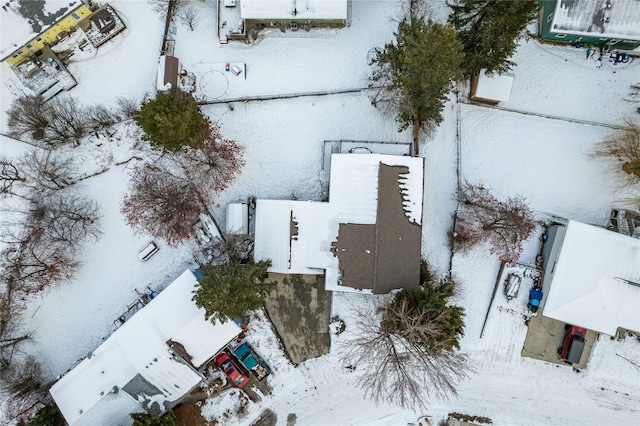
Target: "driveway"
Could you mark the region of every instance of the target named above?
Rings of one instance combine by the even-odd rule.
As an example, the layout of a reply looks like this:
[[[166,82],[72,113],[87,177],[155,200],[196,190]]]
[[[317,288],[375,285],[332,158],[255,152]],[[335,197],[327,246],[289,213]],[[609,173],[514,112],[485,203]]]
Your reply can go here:
[[[529,319],[528,329],[521,355],[527,357],[567,366],[570,366],[560,359],[557,353],[558,347],[562,346],[563,340],[565,335],[564,322],[545,317],[539,313]],[[585,347],[579,363],[572,366],[578,369],[585,369],[593,345],[597,338],[597,333],[591,330],[587,330]]]
[[[306,360],[328,353],[330,346],[329,326],[331,307],[331,293],[324,290],[324,277],[313,275],[287,275],[270,273],[269,280],[277,282],[277,288],[266,298],[266,310],[283,343],[287,353],[292,362],[296,365]]]

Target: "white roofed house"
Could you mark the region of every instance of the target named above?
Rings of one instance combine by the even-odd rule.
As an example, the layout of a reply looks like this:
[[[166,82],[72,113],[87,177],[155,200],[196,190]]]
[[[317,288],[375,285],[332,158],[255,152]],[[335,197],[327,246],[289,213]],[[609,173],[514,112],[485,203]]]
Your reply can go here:
[[[543,288],[542,315],[561,321],[612,336],[616,335],[619,328],[640,334],[640,239],[618,233],[599,227],[569,220],[567,225],[557,225],[549,228],[543,254],[545,272]]]
[[[239,2],[241,19],[248,25],[255,24],[257,28],[287,26],[293,30],[297,29],[298,24],[308,29],[312,25],[335,26],[345,26],[348,19],[348,0],[243,0]]]
[[[198,308],[192,298],[197,281],[193,273],[187,270],[145,306],[122,325],[94,351],[53,385],[50,392],[69,425],[129,425],[133,422],[129,413],[145,411],[159,416],[173,407],[203,379],[200,369],[242,331],[232,320],[225,323],[215,323],[205,320],[204,309]]]
[[[271,272],[290,274],[325,274],[325,290],[360,291],[371,293],[387,293],[392,290],[419,286],[424,167],[424,159],[415,157],[379,154],[332,154],[331,159],[329,202],[279,200],[256,200],[256,212],[254,256],[256,260],[272,260]]]

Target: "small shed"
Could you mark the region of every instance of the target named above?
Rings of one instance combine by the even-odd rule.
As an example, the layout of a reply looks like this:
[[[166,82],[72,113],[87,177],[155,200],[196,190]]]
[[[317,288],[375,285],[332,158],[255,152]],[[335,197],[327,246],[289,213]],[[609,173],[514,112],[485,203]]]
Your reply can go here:
[[[481,70],[480,74],[471,81],[471,85],[470,100],[496,105],[500,102],[505,102],[509,101],[511,91],[513,83],[513,75],[505,74],[500,75],[496,74],[486,74],[485,70]]]
[[[248,212],[248,203],[230,203],[227,205],[226,220],[226,234],[245,235],[249,233]]]
[[[178,58],[167,55],[161,55],[159,61],[157,80],[157,90],[163,92],[174,91],[179,88],[179,74],[182,68]]]

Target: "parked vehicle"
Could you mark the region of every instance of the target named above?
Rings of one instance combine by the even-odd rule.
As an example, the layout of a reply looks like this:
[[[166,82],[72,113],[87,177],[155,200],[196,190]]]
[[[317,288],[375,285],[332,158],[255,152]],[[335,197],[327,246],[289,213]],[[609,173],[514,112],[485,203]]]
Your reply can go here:
[[[586,340],[585,341],[587,330],[584,328],[573,325],[567,324],[566,323],[565,328],[566,333],[563,341],[563,345],[557,349],[558,354],[562,360],[569,364],[579,363],[585,346]]]
[[[151,241],[144,247],[138,254],[138,258],[142,261],[146,261],[159,251],[159,249],[155,242]]]
[[[266,364],[253,350],[245,341],[243,343],[233,350],[234,354],[241,363],[256,376],[258,380],[264,379],[270,372],[270,371]]]
[[[510,273],[507,277],[504,284],[504,293],[508,301],[516,297],[517,297],[521,282],[521,277],[518,275]]]
[[[539,286],[535,286],[530,289],[529,294],[529,299],[528,308],[530,312],[537,313],[538,309],[543,296],[542,290]]]
[[[241,370],[237,367],[226,353],[221,353],[216,357],[215,362],[216,364],[227,376],[236,386],[241,387],[245,385],[250,379],[239,371]]]

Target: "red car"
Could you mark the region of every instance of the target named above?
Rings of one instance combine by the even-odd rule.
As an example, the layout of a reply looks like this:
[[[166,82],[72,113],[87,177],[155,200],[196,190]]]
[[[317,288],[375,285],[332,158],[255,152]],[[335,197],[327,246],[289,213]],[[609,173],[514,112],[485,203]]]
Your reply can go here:
[[[241,387],[245,385],[249,380],[249,378],[241,373],[239,369],[232,361],[229,356],[225,353],[221,353],[216,357],[215,362],[216,364],[227,376],[236,386]]]
[[[568,324],[566,324],[565,329],[566,333],[563,341],[563,345],[558,348],[558,354],[562,360],[569,364],[579,363],[583,352],[586,341],[585,339],[587,331],[585,328],[580,327]]]

